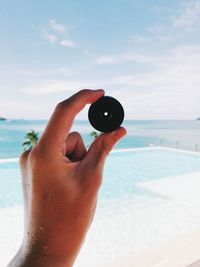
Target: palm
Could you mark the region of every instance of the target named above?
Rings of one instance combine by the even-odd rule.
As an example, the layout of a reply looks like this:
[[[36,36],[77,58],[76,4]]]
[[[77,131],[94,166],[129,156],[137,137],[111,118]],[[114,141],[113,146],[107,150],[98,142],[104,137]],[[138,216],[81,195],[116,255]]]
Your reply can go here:
[[[32,130],[26,134],[25,139],[25,140],[22,145],[23,145],[24,151],[30,149],[32,149],[37,143],[39,139],[39,134],[37,133],[33,130]]]

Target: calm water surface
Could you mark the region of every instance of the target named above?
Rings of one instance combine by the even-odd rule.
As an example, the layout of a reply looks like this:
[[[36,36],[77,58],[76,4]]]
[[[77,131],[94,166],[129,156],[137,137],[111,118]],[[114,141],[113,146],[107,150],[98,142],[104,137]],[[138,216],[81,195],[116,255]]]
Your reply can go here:
[[[117,148],[121,148],[144,147],[152,144],[157,145],[162,145],[172,147],[178,147],[191,150],[200,149],[200,121],[125,121],[124,126],[127,128],[128,132],[127,136],[117,144]],[[9,158],[18,157],[22,150],[22,144],[26,132],[33,129],[41,134],[48,121],[40,121],[14,120],[12,121],[4,121],[0,122],[0,158]],[[76,121],[71,130],[79,131],[83,136],[86,145],[88,145],[92,142],[92,138],[90,136],[90,132],[94,130],[88,121]]]

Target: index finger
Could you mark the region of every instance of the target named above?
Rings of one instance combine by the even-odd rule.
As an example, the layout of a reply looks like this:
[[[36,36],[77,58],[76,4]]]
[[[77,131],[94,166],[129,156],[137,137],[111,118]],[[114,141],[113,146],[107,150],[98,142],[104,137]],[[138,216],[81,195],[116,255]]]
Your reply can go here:
[[[56,149],[63,150],[65,140],[70,130],[75,117],[86,105],[92,103],[96,101],[105,94],[104,90],[100,89],[98,90],[94,90],[84,89],[74,94],[69,98],[59,103],[56,107],[43,134],[39,142],[41,143],[45,143],[47,148],[55,150]]]

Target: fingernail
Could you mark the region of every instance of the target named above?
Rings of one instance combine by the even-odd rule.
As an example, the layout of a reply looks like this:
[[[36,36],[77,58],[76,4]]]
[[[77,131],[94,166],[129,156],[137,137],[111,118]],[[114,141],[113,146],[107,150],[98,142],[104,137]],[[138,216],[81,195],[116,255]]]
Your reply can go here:
[[[102,89],[98,89],[94,91],[99,92],[105,93],[106,92]]]
[[[127,130],[123,127],[118,128],[115,132],[114,130],[114,134],[120,137],[122,137],[126,135],[127,134]]]

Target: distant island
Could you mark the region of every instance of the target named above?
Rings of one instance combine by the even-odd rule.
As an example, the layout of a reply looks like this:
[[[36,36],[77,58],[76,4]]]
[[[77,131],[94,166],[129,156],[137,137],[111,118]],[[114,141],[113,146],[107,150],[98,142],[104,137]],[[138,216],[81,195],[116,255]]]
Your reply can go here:
[[[196,120],[200,120],[200,117],[196,119]]]
[[[4,121],[8,119],[5,118],[3,117],[0,117],[0,121]]]

